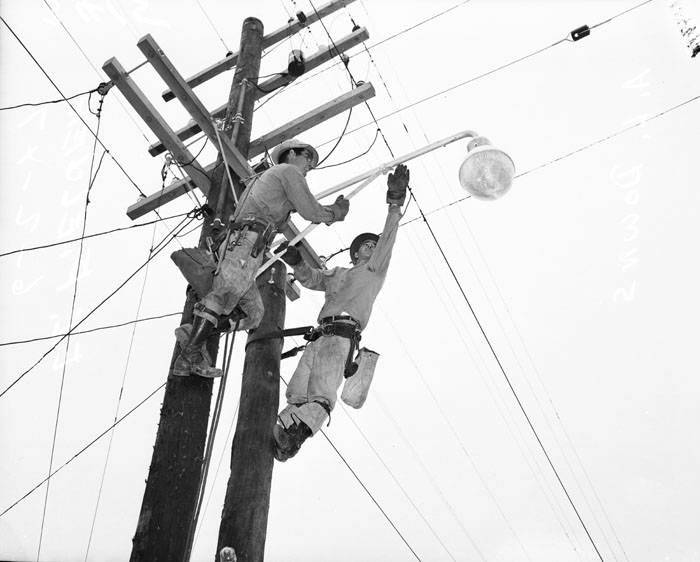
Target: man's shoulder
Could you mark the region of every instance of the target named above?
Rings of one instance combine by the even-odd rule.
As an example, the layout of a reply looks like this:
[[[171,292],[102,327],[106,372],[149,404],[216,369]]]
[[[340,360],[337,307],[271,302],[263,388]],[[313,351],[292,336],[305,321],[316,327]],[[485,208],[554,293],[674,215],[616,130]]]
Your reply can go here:
[[[298,177],[303,178],[301,171],[295,166],[291,164],[285,163],[281,163],[273,166],[268,170],[267,169],[266,174],[270,174],[274,176],[281,177]]]

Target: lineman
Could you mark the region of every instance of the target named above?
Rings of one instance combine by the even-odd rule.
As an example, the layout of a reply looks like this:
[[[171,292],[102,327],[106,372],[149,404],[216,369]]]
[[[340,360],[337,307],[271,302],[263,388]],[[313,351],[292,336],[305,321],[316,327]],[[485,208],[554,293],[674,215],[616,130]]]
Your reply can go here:
[[[238,329],[252,329],[258,326],[263,314],[262,301],[254,281],[267,249],[278,228],[286,222],[291,212],[295,211],[310,222],[330,224],[344,219],[349,209],[349,200],[339,197],[331,206],[320,205],[311,193],[305,178],[306,174],[318,164],[318,153],[312,146],[294,138],[280,144],[271,153],[274,166],[265,172],[249,186],[231,219],[226,243],[220,251],[225,253],[214,276],[212,288],[195,306],[193,323],[176,329],[176,336],[181,343],[181,351],[173,366],[172,374],[176,376],[196,375],[210,378],[221,376],[221,371],[212,364],[204,345],[209,336],[216,331],[220,319],[230,314],[239,303],[246,316],[238,325]]]
[[[318,338],[307,345],[302,357],[289,383],[286,393],[288,404],[279,414],[279,422],[273,429],[275,458],[282,462],[296,454],[304,441],[320,429],[335,405],[337,392],[353,354],[361,332],[366,327],[375,300],[385,280],[409,181],[409,169],[399,164],[393,174],[389,174],[387,195],[388,213],[382,234],[364,233],[354,238],[350,250],[353,268],[336,267],[330,270],[313,269],[303,262],[297,249],[291,246],[282,258],[293,267],[296,279],[308,289],[325,291],[325,303],[319,314]]]

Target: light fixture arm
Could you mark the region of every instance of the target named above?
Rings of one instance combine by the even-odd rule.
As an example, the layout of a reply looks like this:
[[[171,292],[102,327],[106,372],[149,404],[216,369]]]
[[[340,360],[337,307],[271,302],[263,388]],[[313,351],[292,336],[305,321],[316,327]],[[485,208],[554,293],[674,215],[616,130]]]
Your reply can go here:
[[[389,172],[398,164],[404,163],[461,139],[480,136],[473,130],[465,130],[406,154],[375,168],[371,169],[332,187],[315,194],[314,197],[318,200],[334,194],[368,178]]]

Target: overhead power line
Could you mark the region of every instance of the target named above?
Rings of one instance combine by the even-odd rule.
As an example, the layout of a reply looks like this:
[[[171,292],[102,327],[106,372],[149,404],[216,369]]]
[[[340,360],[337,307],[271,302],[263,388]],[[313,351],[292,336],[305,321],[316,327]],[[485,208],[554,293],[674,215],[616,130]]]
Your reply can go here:
[[[210,26],[228,53],[231,53],[231,49],[227,45],[220,33],[202,4],[201,4],[200,0],[195,0],[196,2]]]
[[[0,19],[23,48],[45,76],[70,107],[79,119],[95,138],[96,134],[66,97],[58,86],[41,64],[2,16],[0,16]],[[120,163],[101,140],[98,139],[98,143],[103,148],[129,181],[144,198],[146,195],[131,177]]]
[[[84,95],[89,94],[96,92],[99,88],[93,88],[93,89],[78,93],[68,97],[52,100],[40,102],[29,102],[11,106],[4,107],[0,108],[0,112],[1,111],[16,109],[26,107],[36,107],[50,104],[54,104],[68,101],[79,97]]]
[[[107,428],[96,437],[77,452],[69,459],[45,478],[0,513],[0,518],[21,502],[28,497],[35,491],[56,474],[71,463],[96,443],[112,429],[118,425],[152,397],[166,385],[164,381],[161,385],[156,388],[149,394],[115,422]]]
[[[18,253],[27,252],[54,247],[92,238],[106,235],[121,231],[123,231],[146,226],[159,222],[165,221],[176,218],[180,218],[184,216],[189,215],[192,211],[186,213],[182,213],[166,217],[162,217],[151,221],[135,224],[125,227],[120,227],[75,238],[63,241],[51,243],[8,251],[0,254],[0,257],[4,257]]]
[[[128,326],[134,324],[181,315],[182,311],[141,318],[120,323],[103,326],[81,331],[75,331],[70,333],[71,336],[81,335],[94,332]],[[47,336],[43,336],[27,339],[4,342],[0,342],[0,347],[5,346],[16,345],[30,343],[58,338],[66,337],[68,333],[65,333]]]
[[[106,91],[101,96],[98,109],[95,113],[97,120],[96,132],[93,143],[87,187],[85,197],[82,230],[74,283],[74,289],[72,297],[68,326],[72,326],[74,317],[84,248],[84,241],[91,190],[98,175],[105,153],[103,152],[95,169],[97,145],[101,125],[102,107]],[[48,471],[49,476],[52,471],[62,405],[64,386],[70,346],[70,334],[66,338],[66,349],[62,368],[52,441]],[[50,481],[47,479],[41,522],[40,532],[37,550],[37,561],[40,558],[50,489]]]
[[[553,159],[515,175],[514,179],[519,178],[552,165],[581,152],[619,136],[645,124],[670,113],[700,99],[700,94],[657,113],[656,114],[610,134]],[[463,197],[427,212],[426,216],[430,215],[460,203],[471,198],[471,194]],[[405,226],[423,218],[419,216],[404,222],[399,226]]]
[[[181,221],[176,227],[161,240],[157,246],[161,246],[152,255],[108,295],[93,308],[50,348],[34,363],[22,373],[0,393],[0,399],[13,387],[47,357],[50,353],[56,349],[58,345],[95,312],[110,299],[130,281],[142,269],[172,241],[177,238],[178,231],[187,228],[193,218],[183,226],[186,220]]]
[[[403,112],[407,110],[479,80],[545,52],[563,43],[571,42],[570,38],[567,36],[554,42],[478,75],[465,80],[417,100],[373,120],[351,129],[344,134],[348,135],[356,132],[376,123]],[[604,21],[590,27],[590,29],[597,28],[649,3],[655,0],[646,0],[646,1],[613,16]],[[317,145],[317,147],[321,147],[336,141],[337,139],[333,138]]]
[[[463,1],[443,11],[433,15],[410,26],[388,37],[366,47],[366,50],[370,50],[383,44],[441,16],[446,14],[455,9],[467,3],[472,0],[463,0]],[[296,80],[290,84],[290,88],[298,85],[316,77],[344,63],[342,62],[338,62],[331,65],[327,65],[317,72]],[[348,55],[349,59],[356,57],[362,53]]]
[[[546,459],[584,531],[599,559],[603,560],[597,545],[582,517],[559,473],[552,461],[550,456],[530,418],[504,367],[481,323],[455,271],[424,213],[412,190],[409,185],[408,189],[410,194],[409,205],[412,198],[416,204],[425,224],[453,278],[482,335],[488,346],[515,400]],[[367,101],[364,102],[389,151],[393,157],[393,152],[386,138],[380,128],[378,122]],[[324,30],[337,52],[337,47],[325,25],[321,22]],[[354,86],[356,82],[347,64],[345,67]],[[569,39],[565,38],[545,48],[545,50]],[[313,9],[317,13],[314,4],[309,0]]]

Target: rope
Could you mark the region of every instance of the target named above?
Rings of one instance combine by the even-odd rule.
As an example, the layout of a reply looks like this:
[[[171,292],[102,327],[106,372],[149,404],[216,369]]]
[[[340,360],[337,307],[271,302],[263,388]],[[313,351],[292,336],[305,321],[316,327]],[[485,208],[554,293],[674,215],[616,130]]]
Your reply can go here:
[[[183,560],[187,562],[190,557],[193,546],[194,537],[201,508],[205,493],[209,467],[213,450],[213,446],[218,427],[233,350],[235,339],[235,334],[238,328],[240,320],[236,324],[232,334],[226,333],[224,346],[225,352],[222,366],[223,374],[219,386],[213,414],[206,445],[200,476],[196,505],[194,513],[189,526],[187,540],[185,544],[185,553]]]

